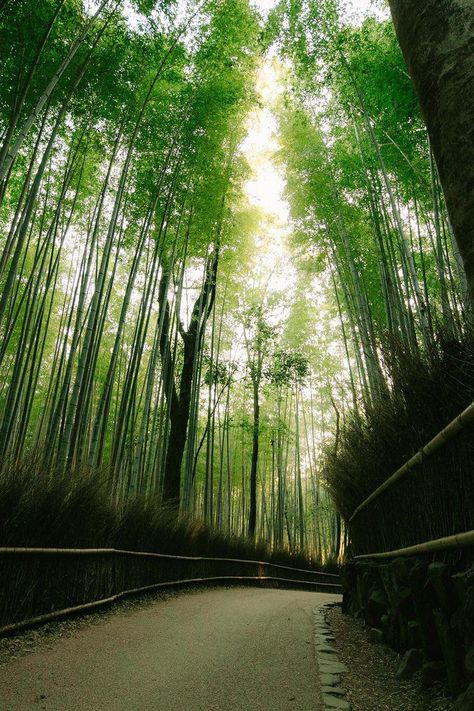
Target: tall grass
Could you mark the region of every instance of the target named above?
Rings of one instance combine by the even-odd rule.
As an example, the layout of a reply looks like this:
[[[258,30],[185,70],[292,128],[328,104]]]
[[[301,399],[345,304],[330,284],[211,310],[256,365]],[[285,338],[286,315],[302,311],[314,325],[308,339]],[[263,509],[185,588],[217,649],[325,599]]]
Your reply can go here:
[[[383,395],[365,407],[363,414],[349,416],[342,429],[337,453],[330,449],[325,453],[324,474],[337,507],[346,521],[361,502],[466,407],[474,398],[474,337],[470,330],[461,337],[455,337],[445,329],[428,351],[414,353],[387,339],[383,345],[384,362],[386,367],[386,389]],[[474,528],[474,427],[469,427],[361,511],[349,526],[354,553],[361,553],[388,550]]]

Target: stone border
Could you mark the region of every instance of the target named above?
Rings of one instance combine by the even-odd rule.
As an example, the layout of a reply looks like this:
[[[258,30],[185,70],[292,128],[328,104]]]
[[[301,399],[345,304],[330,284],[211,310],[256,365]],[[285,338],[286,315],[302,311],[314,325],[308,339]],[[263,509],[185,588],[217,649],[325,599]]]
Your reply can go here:
[[[325,711],[350,711],[350,703],[345,699],[346,692],[341,686],[341,675],[348,672],[347,666],[338,660],[336,650],[329,644],[335,639],[325,617],[325,613],[328,608],[341,605],[338,603],[323,603],[313,611],[314,618],[316,659],[318,664],[322,699]]]

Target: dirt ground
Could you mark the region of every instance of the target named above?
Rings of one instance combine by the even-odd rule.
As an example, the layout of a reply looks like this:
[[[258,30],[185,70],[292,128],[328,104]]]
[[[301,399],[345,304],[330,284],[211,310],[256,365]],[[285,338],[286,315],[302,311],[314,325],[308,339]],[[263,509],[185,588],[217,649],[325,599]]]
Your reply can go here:
[[[323,711],[315,653],[313,612],[317,605],[339,599],[333,595],[304,591],[243,588],[204,590],[198,593],[161,600],[106,615],[95,624],[81,625],[62,636],[59,631],[27,651],[24,646],[15,652],[10,647],[10,659],[0,666],[0,708],[12,711],[180,711],[187,708],[197,711]]]

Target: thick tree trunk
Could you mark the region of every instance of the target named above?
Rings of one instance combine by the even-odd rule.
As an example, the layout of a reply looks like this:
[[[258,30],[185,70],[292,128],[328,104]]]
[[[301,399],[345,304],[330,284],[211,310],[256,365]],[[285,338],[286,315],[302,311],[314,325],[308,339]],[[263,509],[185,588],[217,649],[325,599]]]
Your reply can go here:
[[[179,504],[181,483],[181,469],[185,448],[189,421],[194,363],[196,351],[196,334],[192,333],[186,337],[184,345],[184,360],[180,380],[180,389],[179,398],[172,397],[170,404],[170,429],[166,459],[163,496],[163,500],[171,504]]]
[[[427,126],[452,225],[466,271],[470,297],[474,300],[474,3],[470,0],[389,0],[397,35],[418,95]]]
[[[178,394],[174,379],[170,341],[170,309],[167,299],[167,271],[163,270],[159,291],[160,319],[163,318],[163,328],[160,339],[160,350],[162,362],[162,375],[169,407],[170,419],[170,429],[165,463],[163,493],[163,501],[172,506],[178,507],[180,503],[181,483],[181,469],[186,443],[195,373],[195,360],[202,346],[206,324],[214,304],[216,289],[216,280],[219,257],[219,240],[214,246],[214,253],[207,264],[203,286],[193,308],[188,330],[185,332],[178,315],[179,330],[184,344],[184,355]]]

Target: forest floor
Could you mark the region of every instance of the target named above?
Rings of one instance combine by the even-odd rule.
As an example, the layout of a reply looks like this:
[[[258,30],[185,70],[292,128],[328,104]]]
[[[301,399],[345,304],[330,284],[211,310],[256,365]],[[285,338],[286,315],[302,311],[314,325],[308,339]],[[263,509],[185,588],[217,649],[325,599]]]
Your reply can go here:
[[[410,681],[398,681],[395,676],[401,657],[388,647],[370,642],[368,631],[360,622],[342,614],[340,607],[331,607],[325,615],[336,641],[331,643],[337,651],[338,657],[347,667],[349,671],[343,676],[342,685],[346,691],[346,697],[351,705],[351,711],[448,711],[452,706],[452,702],[446,695],[442,686],[438,685],[429,691],[422,690],[419,675],[415,675]]]
[[[321,711],[320,692],[314,649],[313,612],[316,606],[339,598],[326,594],[300,591],[246,588],[221,588],[168,597],[145,603],[118,607],[101,616],[62,623],[49,633],[29,633],[1,643],[3,662],[0,666],[0,707],[9,711],[152,711],[181,711],[185,709],[198,711]]]

